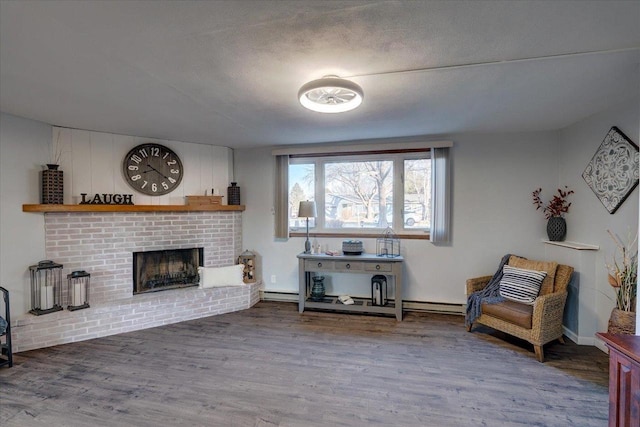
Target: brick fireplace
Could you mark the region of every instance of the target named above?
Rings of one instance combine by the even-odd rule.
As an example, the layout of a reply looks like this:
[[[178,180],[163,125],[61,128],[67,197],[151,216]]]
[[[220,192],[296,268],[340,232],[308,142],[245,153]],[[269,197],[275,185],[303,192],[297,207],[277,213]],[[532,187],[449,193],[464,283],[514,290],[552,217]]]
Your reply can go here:
[[[91,274],[90,308],[71,312],[67,310],[41,316],[24,315],[15,320],[13,328],[15,351],[22,351],[109,335],[249,308],[259,300],[259,284],[202,290],[194,287],[133,295],[133,253],[174,249],[202,248],[205,267],[229,266],[235,263],[236,256],[242,252],[242,212],[232,211],[215,212],[96,212],[45,213],[46,258],[64,265],[63,275],[76,270],[85,270]],[[63,302],[67,298],[63,291]]]

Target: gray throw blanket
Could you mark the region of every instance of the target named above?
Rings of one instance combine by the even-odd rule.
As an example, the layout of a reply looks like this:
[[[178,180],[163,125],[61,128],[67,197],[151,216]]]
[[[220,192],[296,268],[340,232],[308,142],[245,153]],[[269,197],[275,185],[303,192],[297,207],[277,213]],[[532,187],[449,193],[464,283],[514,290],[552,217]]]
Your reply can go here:
[[[504,298],[499,295],[499,285],[503,275],[503,267],[507,264],[511,254],[507,254],[502,258],[498,269],[488,283],[486,287],[479,291],[475,292],[468,296],[465,321],[465,325],[469,326],[482,314],[482,310],[481,306],[483,301],[489,304],[497,303],[504,301]]]
[[[0,335],[3,335],[6,331],[7,325],[8,325],[5,319],[0,316]]]

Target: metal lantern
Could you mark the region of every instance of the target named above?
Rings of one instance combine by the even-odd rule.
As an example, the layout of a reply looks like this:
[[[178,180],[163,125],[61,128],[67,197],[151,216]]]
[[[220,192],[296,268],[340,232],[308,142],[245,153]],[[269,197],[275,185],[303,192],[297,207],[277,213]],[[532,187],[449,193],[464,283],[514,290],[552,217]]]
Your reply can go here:
[[[371,280],[371,299],[372,305],[377,306],[384,306],[388,303],[387,283],[386,276],[382,275],[374,275]]]
[[[63,266],[47,259],[29,267],[31,280],[31,308],[30,313],[37,315],[46,314],[62,310],[61,300],[62,282],[62,270]]]
[[[243,279],[244,283],[256,283],[256,255],[252,252],[246,249],[238,258],[238,264],[244,264],[243,275]]]
[[[400,256],[400,239],[397,238],[391,227],[388,227],[382,236],[376,239],[376,252],[377,256],[386,257],[396,257]]]
[[[67,309],[73,311],[90,307],[88,302],[89,300],[89,294],[90,274],[85,271],[75,271],[67,275],[67,286],[68,304]]]

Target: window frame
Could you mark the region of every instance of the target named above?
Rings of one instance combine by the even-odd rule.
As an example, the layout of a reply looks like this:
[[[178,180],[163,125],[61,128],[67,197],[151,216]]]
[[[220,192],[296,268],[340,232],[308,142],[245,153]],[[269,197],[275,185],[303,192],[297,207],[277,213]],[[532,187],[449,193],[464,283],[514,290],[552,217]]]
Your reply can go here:
[[[430,239],[430,228],[407,228],[404,219],[405,194],[404,187],[404,174],[405,160],[427,159],[432,160],[432,149],[414,149],[412,150],[403,150],[355,153],[339,153],[326,155],[294,155],[290,157],[289,164],[313,164],[315,168],[313,185],[314,197],[319,215],[315,220],[315,226],[309,228],[309,236],[328,237],[345,237],[349,236],[364,237],[379,237],[385,229],[379,228],[362,228],[358,227],[330,228],[325,228],[325,188],[324,184],[325,170],[325,165],[329,163],[389,160],[393,160],[392,197],[392,213],[394,233],[404,238],[413,239]],[[295,237],[306,236],[306,227],[288,227],[289,235]],[[291,183],[287,182],[287,192]]]

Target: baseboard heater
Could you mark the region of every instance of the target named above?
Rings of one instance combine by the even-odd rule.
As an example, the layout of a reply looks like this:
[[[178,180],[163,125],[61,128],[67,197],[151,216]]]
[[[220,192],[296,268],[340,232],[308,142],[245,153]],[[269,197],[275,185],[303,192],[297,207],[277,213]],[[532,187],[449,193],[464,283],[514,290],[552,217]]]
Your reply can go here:
[[[404,300],[404,311],[427,312],[443,314],[465,315],[465,304],[441,303],[432,302],[410,301]],[[267,301],[298,302],[298,293],[291,292],[261,291],[261,300]]]

